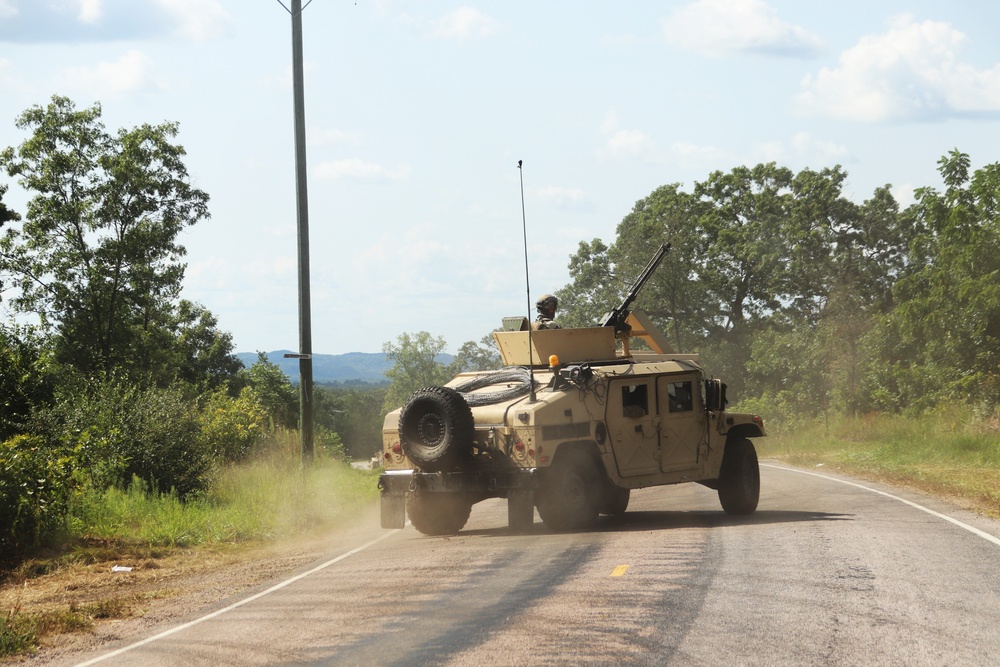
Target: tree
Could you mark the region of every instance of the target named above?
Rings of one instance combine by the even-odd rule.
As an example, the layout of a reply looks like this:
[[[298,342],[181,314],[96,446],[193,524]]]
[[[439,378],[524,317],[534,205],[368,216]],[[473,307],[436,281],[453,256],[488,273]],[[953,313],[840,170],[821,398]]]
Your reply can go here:
[[[176,370],[177,378],[193,386],[200,392],[227,386],[232,396],[237,396],[244,385],[239,378],[244,364],[234,355],[232,334],[219,330],[217,318],[208,310],[199,304],[181,299],[176,309],[173,324],[174,344],[173,348],[176,361],[172,365]]]
[[[488,334],[481,338],[479,342],[467,341],[461,346],[451,367],[456,372],[497,370],[503,365],[492,335]]]
[[[17,212],[10,209],[3,203],[3,197],[8,190],[8,186],[0,183],[0,228],[2,228],[6,223],[20,220],[20,216]],[[3,282],[0,282],[0,291],[1,293],[4,287]]]
[[[293,427],[297,424],[298,414],[298,392],[281,369],[267,358],[266,353],[258,351],[258,359],[251,367],[240,372],[242,382],[253,389],[264,410],[275,426]]]
[[[33,106],[18,117],[16,126],[32,133],[17,149],[10,147],[0,153],[0,165],[33,195],[20,228],[8,228],[0,242],[0,269],[13,277],[18,293],[11,302],[17,311],[38,314],[43,328],[58,333],[57,356],[85,372],[129,368],[137,349],[148,343],[151,331],[172,319],[173,303],[179,293],[185,267],[180,261],[186,250],[175,241],[181,230],[208,216],[208,195],[190,184],[180,145],[171,142],[178,132],[178,124],[145,125],[108,134],[100,120],[100,104],[79,111],[68,98],[55,96],[47,107]]]
[[[917,201],[904,215],[914,221],[915,235],[906,273],[893,285],[894,308],[879,319],[867,342],[869,346],[869,384],[881,408],[923,408],[945,399],[963,399],[993,407],[1000,404],[1000,239],[1000,163],[994,163],[970,173],[970,156],[955,150],[939,160],[939,170],[946,186],[944,194],[928,187],[916,190]]]
[[[385,400],[385,410],[391,410],[402,405],[413,392],[421,387],[443,385],[454,376],[454,367],[438,362],[437,358],[444,350],[447,342],[441,337],[432,337],[430,333],[424,331],[414,334],[404,333],[399,335],[395,343],[387,342],[383,345],[383,351],[394,364],[385,374],[390,381]]]
[[[8,186],[0,183],[0,227],[2,227],[8,222],[20,220],[20,216],[17,212],[10,209],[3,203],[3,197],[8,190]]]
[[[329,431],[336,432],[342,441],[346,452],[351,458],[368,459],[373,453],[381,451],[382,441],[382,430],[386,389],[382,387],[371,387],[366,389],[317,387],[314,398],[315,422]]]
[[[572,282],[556,292],[559,303],[557,321],[564,327],[583,327],[594,326],[600,316],[611,309],[610,303],[618,298],[614,277],[614,267],[608,255],[608,247],[599,239],[594,238],[590,243],[581,241],[575,254],[571,255],[568,268]]]
[[[680,190],[679,183],[658,187],[646,198],[639,200],[617,227],[618,237],[609,252],[617,273],[622,274],[615,280],[616,294],[605,307],[606,312],[619,302],[662,243],[671,242],[671,249],[644,288],[634,305],[648,314],[667,335],[676,351],[685,352],[698,350],[718,319],[718,309],[700,276],[705,272],[705,256],[701,246],[702,234],[698,227],[701,206],[694,196]]]
[[[0,323],[0,442],[16,434],[26,432],[26,424],[33,408],[43,405],[51,401],[54,391],[53,380],[45,362],[47,354],[39,338],[29,326],[7,326]]]

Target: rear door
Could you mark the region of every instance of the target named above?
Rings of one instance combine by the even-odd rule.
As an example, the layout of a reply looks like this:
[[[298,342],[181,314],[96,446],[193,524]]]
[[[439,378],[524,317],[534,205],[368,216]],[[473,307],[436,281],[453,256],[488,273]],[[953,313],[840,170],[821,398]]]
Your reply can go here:
[[[619,379],[610,383],[607,407],[607,422],[619,473],[623,477],[659,472],[659,437],[656,426],[656,385],[653,377]]]

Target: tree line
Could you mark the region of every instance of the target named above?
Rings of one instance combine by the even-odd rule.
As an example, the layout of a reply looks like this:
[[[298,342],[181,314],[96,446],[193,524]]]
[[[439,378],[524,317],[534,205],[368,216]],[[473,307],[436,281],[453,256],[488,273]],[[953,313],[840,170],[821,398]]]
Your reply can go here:
[[[591,325],[626,289],[661,242],[672,242],[672,251],[636,301],[667,334],[677,351],[700,353],[707,369],[727,381],[735,398],[779,417],[814,416],[822,413],[921,412],[946,401],[958,401],[991,415],[1000,401],[1000,228],[997,205],[1000,194],[1000,164],[991,164],[973,171],[969,155],[954,149],[937,163],[944,188],[916,188],[913,203],[902,209],[886,184],[858,205],[843,194],[847,173],[841,167],[795,172],[772,163],[715,172],[686,192],[677,184],[664,185],[638,201],[617,227],[615,240],[608,246],[599,239],[581,243],[568,264],[572,281],[559,292],[563,325]]]

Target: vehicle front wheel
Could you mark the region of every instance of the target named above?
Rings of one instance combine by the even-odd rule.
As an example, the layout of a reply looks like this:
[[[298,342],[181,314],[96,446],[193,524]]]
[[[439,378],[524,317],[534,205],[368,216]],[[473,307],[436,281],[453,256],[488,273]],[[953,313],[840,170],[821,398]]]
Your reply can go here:
[[[759,501],[760,481],[758,459],[752,443],[747,438],[737,438],[727,443],[718,480],[718,495],[724,511],[730,514],[752,514],[756,509]]]
[[[604,506],[601,513],[606,515],[617,516],[625,513],[629,504],[630,498],[630,489],[609,485]]]
[[[585,530],[593,526],[597,521],[600,511],[602,485],[595,465],[587,456],[573,456],[556,460],[552,466],[546,471],[539,490],[537,501],[537,509],[544,524],[551,529],[557,531]]]
[[[426,492],[416,492],[408,495],[406,501],[406,511],[413,526],[421,533],[434,536],[456,534],[464,527],[471,513],[472,501],[463,494]]]

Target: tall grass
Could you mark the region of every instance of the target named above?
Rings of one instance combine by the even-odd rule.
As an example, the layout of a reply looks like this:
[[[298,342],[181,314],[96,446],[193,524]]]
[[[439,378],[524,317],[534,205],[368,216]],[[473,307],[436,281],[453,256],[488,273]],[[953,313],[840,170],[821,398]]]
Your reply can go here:
[[[822,464],[860,476],[907,485],[954,498],[991,515],[1000,517],[1000,418],[978,419],[968,410],[956,405],[942,408],[918,417],[876,414],[855,418],[837,417],[828,421],[803,423],[756,441],[761,456],[777,458],[799,465],[813,466]]]
[[[320,451],[314,464],[303,468],[297,451],[291,448],[289,435],[254,460],[220,469],[208,490],[199,496],[181,501],[176,494],[152,494],[139,479],[134,480],[127,490],[110,489],[85,495],[77,505],[74,532],[104,542],[161,547],[187,547],[199,544],[265,540],[327,530],[345,524],[360,511],[373,504],[377,494],[375,474],[353,469],[344,462],[325,458]]]

